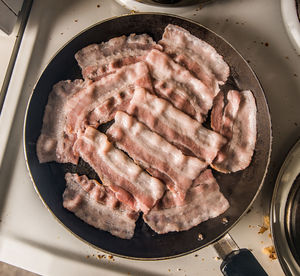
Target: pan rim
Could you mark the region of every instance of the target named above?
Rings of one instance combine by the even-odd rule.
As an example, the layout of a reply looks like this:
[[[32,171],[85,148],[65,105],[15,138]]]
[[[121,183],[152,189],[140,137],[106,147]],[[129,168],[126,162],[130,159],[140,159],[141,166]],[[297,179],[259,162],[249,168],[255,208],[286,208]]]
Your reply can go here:
[[[78,33],[61,46],[52,56],[51,58],[44,67],[33,87],[27,103],[23,127],[23,148],[26,166],[28,172],[35,190],[45,206],[52,215],[67,231],[71,233],[77,238],[92,247],[96,249],[115,256],[132,260],[149,261],[166,260],[181,257],[192,253],[212,244],[223,237],[227,233],[236,225],[247,212],[252,205],[261,190],[268,171],[272,148],[272,127],[270,114],[268,104],[262,86],[255,73],[248,63],[234,46],[233,46],[224,38],[203,25],[193,20],[176,15],[166,13],[150,12],[143,12],[132,14],[129,13],[111,17],[98,22],[86,28]],[[170,256],[149,258],[147,257],[140,257],[128,256],[112,252],[101,248],[95,245],[76,234],[59,219],[50,208],[42,196],[32,175],[27,155],[26,136],[26,128],[29,109],[31,101],[39,81],[49,65],[66,46],[79,36],[94,27],[109,21],[124,17],[140,16],[141,15],[151,15],[166,16],[180,19],[196,25],[207,30],[230,46],[234,51],[245,63],[248,69],[252,74],[262,92],[263,99],[266,104],[270,133],[268,142],[269,146],[265,169],[260,183],[252,199],[243,213],[226,229],[220,234],[208,242],[194,249],[178,254]]]

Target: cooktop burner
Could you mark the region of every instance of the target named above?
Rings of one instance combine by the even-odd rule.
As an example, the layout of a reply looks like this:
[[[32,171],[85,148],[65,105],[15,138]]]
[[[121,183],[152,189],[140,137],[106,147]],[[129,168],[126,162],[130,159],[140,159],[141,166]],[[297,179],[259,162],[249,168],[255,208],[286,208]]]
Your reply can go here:
[[[191,0],[135,0],[131,2],[136,2],[147,4],[150,5],[160,5],[162,4],[172,6],[170,5],[177,6],[186,6],[198,3],[198,4],[202,2],[207,2],[210,0],[197,0],[199,1]],[[131,1],[122,1],[125,2],[129,2]]]
[[[300,266],[300,174],[299,174],[296,179],[291,189],[289,194],[288,199],[286,206],[286,232],[288,240],[289,245],[294,256],[299,266]]]
[[[300,139],[289,153],[284,162],[278,175],[273,195],[271,211],[271,228],[274,241],[279,260],[285,273],[289,275],[300,275],[300,197]]]
[[[211,0],[114,0],[117,2],[121,5],[130,10],[133,10],[139,12],[166,12],[166,13],[174,11],[179,12],[186,12],[199,8],[204,4],[213,1]]]

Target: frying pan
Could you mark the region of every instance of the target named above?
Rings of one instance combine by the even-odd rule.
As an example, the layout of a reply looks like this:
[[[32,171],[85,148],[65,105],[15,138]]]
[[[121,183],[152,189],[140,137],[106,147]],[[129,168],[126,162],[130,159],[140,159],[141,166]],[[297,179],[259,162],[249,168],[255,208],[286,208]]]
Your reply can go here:
[[[267,103],[262,89],[255,75],[248,64],[232,46],[210,30],[194,22],[179,17],[162,14],[146,13],[140,13],[117,17],[99,23],[83,31],[66,44],[52,59],[40,77],[34,89],[28,104],[24,127],[24,141],[25,153],[28,169],[37,192],[47,208],[65,227],[82,240],[100,249],[118,256],[136,259],[164,259],[191,253],[212,243],[224,236],[237,222],[248,209],[261,188],[269,162],[271,146],[271,123]],[[36,143],[41,131],[43,116],[48,97],[53,85],[61,80],[81,78],[81,73],[74,56],[78,50],[92,43],[99,43],[120,35],[138,34],[147,33],[157,41],[161,38],[165,27],[169,23],[179,25],[210,44],[222,55],[230,67],[231,75],[224,89],[235,88],[240,90],[250,89],[255,96],[257,107],[257,141],[253,158],[249,167],[242,171],[226,175],[216,172],[214,174],[220,186],[221,191],[229,201],[230,207],[225,213],[218,217],[209,220],[187,231],[159,235],[152,231],[140,218],[137,222],[135,233],[133,239],[125,240],[116,237],[107,232],[99,230],[85,223],[63,207],[62,196],[65,186],[64,173],[68,171],[82,173],[94,178],[95,174],[90,168],[81,162],[78,166],[51,162],[43,164],[39,163],[36,152]]]

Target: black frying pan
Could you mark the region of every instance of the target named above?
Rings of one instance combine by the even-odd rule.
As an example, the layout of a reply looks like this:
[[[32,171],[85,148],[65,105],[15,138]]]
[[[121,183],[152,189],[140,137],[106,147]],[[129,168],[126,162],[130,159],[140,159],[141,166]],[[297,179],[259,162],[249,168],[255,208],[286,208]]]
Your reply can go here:
[[[259,82],[247,63],[236,50],[220,37],[204,27],[191,21],[168,15],[148,13],[144,14],[135,14],[118,17],[97,24],[82,32],[65,45],[50,62],[42,74],[35,87],[28,105],[27,114],[25,120],[24,139],[25,151],[28,167],[36,190],[46,206],[64,226],[78,237],[96,247],[115,255],[138,259],[163,259],[183,255],[197,250],[212,243],[229,231],[247,210],[256,196],[262,185],[269,161],[271,142],[271,126],[269,113],[265,97]],[[230,203],[230,208],[221,216],[204,222],[188,231],[159,235],[154,232],[139,218],[133,239],[125,240],[116,237],[107,232],[98,230],[82,221],[62,206],[62,195],[65,188],[64,172],[70,171],[89,174],[90,178],[94,176],[94,172],[82,164],[75,166],[60,164],[53,162],[40,165],[36,153],[36,143],[41,131],[43,115],[49,93],[55,83],[61,80],[81,78],[80,70],[74,57],[75,53],[80,49],[92,43],[99,43],[124,34],[137,33],[147,33],[157,41],[161,38],[165,27],[169,23],[176,24],[188,30],[194,35],[204,40],[216,48],[230,66],[231,75],[226,88],[250,89],[256,98],[257,108],[257,141],[254,155],[250,166],[245,170],[227,175],[214,172],[223,193]],[[197,239],[200,232],[205,239]],[[224,217],[228,222],[224,224]]]

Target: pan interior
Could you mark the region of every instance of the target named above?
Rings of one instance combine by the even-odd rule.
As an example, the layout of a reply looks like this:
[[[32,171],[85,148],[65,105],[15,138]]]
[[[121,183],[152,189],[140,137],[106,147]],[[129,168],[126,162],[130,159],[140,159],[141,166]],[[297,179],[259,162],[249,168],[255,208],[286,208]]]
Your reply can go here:
[[[140,259],[158,259],[181,255],[194,251],[209,244],[222,235],[231,228],[248,208],[257,194],[262,184],[269,161],[271,129],[269,113],[265,98],[259,82],[247,63],[230,45],[221,38],[201,25],[173,16],[158,14],[135,14],[116,18],[102,22],[86,30],[74,38],[64,46],[50,62],[41,76],[34,90],[29,103],[25,120],[24,144],[29,170],[36,189],[47,208],[56,216],[59,221],[78,237],[92,245],[116,255]],[[210,44],[221,54],[229,65],[231,70],[231,74],[228,84],[223,88],[250,89],[256,98],[257,108],[257,141],[254,155],[250,166],[245,170],[235,173],[226,175],[214,172],[221,190],[230,203],[230,208],[221,216],[202,223],[188,231],[159,235],[154,232],[139,218],[134,237],[130,240],[125,240],[112,236],[107,232],[96,229],[82,221],[62,206],[62,194],[65,188],[64,173],[69,170],[87,174],[91,177],[96,177],[95,172],[81,162],[76,166],[71,166],[67,164],[59,164],[54,162],[39,164],[36,153],[36,143],[41,130],[44,111],[48,97],[53,85],[61,80],[81,78],[81,73],[74,56],[78,50],[90,44],[106,41],[114,37],[134,33],[140,34],[147,33],[157,41],[161,38],[165,27],[170,23],[179,25]],[[229,221],[225,224],[221,222],[224,216]],[[203,235],[204,240],[198,240],[199,232]]]

